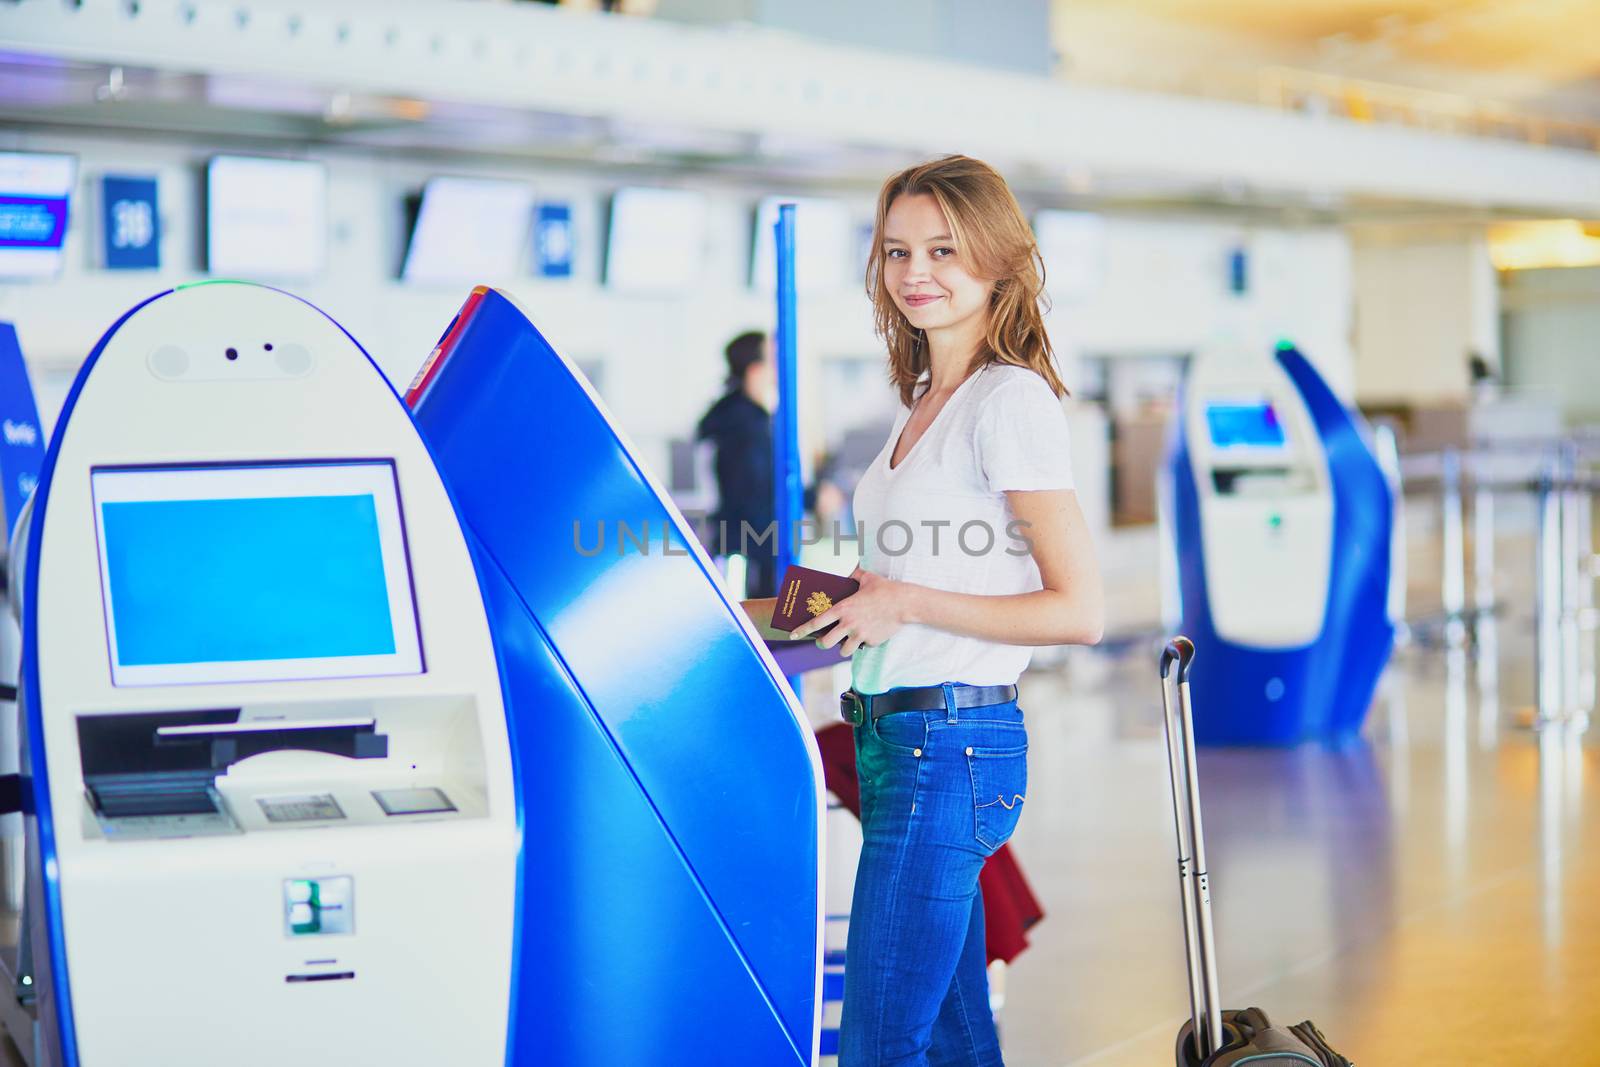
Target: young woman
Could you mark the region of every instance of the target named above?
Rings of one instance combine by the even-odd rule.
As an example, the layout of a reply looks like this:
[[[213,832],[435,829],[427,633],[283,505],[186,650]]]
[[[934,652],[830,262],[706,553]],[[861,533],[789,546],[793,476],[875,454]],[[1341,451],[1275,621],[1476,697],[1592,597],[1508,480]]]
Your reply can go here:
[[[979,869],[1015,829],[1027,795],[1027,734],[1014,687],[1035,645],[1098,642],[1102,628],[1102,591],[1090,541],[1072,485],[1061,385],[1041,318],[1042,272],[1033,234],[1002,177],[981,161],[954,155],[896,173],[880,191],[867,286],[903,407],[889,439],[858,485],[853,504],[864,534],[859,591],[795,632],[801,637],[833,625],[819,643],[852,654],[853,685],[841,701],[855,722],[864,840],[851,911],[840,1054],[841,1067],[938,1064],[999,1065],[1001,1058],[988,1000]]]

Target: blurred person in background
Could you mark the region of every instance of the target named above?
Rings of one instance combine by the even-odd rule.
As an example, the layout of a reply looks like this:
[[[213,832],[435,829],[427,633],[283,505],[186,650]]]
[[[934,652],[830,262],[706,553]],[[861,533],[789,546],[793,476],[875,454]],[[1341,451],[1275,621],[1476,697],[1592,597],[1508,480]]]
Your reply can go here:
[[[718,490],[718,507],[710,518],[716,554],[742,554],[748,561],[746,597],[762,598],[775,596],[777,541],[775,523],[774,472],[772,412],[776,404],[776,382],[770,341],[764,332],[750,330],[736,337],[724,348],[728,369],[725,393],[699,421],[696,437],[715,445],[714,469]]]
[[[1468,350],[1468,372],[1474,399],[1479,402],[1490,401],[1498,397],[1501,385],[1499,376],[1495,369],[1481,352],[1474,350]]]

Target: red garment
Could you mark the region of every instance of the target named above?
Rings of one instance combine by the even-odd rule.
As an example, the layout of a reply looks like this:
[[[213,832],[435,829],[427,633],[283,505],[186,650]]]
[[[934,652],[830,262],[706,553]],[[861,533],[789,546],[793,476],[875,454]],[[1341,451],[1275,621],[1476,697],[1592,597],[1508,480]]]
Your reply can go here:
[[[1028,945],[1026,932],[1043,917],[1043,910],[1006,845],[1002,847],[987,860],[980,873],[979,884],[984,899],[987,957],[990,962],[999,959],[1010,962]],[[859,819],[860,807],[859,784],[856,768],[853,729],[845,723],[836,723],[816,733],[822,761],[826,787]]]

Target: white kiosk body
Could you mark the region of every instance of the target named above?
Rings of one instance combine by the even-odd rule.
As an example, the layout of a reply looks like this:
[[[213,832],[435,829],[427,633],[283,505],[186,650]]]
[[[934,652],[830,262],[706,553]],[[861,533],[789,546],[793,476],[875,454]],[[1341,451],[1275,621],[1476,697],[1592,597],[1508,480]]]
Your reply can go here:
[[[1323,630],[1333,543],[1333,503],[1327,460],[1315,427],[1295,385],[1274,359],[1262,354],[1224,349],[1200,353],[1190,368],[1184,392],[1184,429],[1199,505],[1199,538],[1211,615],[1217,636],[1233,644],[1268,649],[1298,648],[1312,643]]]
[[[499,677],[476,575],[451,502],[406,410],[370,359],[336,323],[307,303],[271,288],[207,282],[156,296],[123,317],[84,368],[63,412],[33,507],[23,609],[24,797],[32,795],[27,929],[38,993],[35,1062],[52,1064],[271,1067],[292,1063],[502,1065],[506,1059],[519,829]]]

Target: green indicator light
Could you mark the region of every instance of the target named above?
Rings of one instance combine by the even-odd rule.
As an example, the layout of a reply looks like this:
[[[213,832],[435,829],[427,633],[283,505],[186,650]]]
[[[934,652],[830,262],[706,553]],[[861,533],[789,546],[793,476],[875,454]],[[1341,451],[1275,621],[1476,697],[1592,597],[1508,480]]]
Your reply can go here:
[[[1281,527],[1283,523],[1283,519],[1281,514],[1274,513],[1269,516],[1269,526],[1275,530]]]
[[[307,935],[320,933],[322,929],[322,914],[320,884],[313,880],[298,880],[290,883],[288,888],[289,922],[291,935]]]
[[[181,284],[174,287],[174,291],[181,291],[196,288],[219,285],[250,285],[254,283],[240,279],[209,279],[200,281]]]
[[[1276,351],[1292,351],[1295,347],[1294,343],[1287,339],[1280,339],[1276,344]]]

